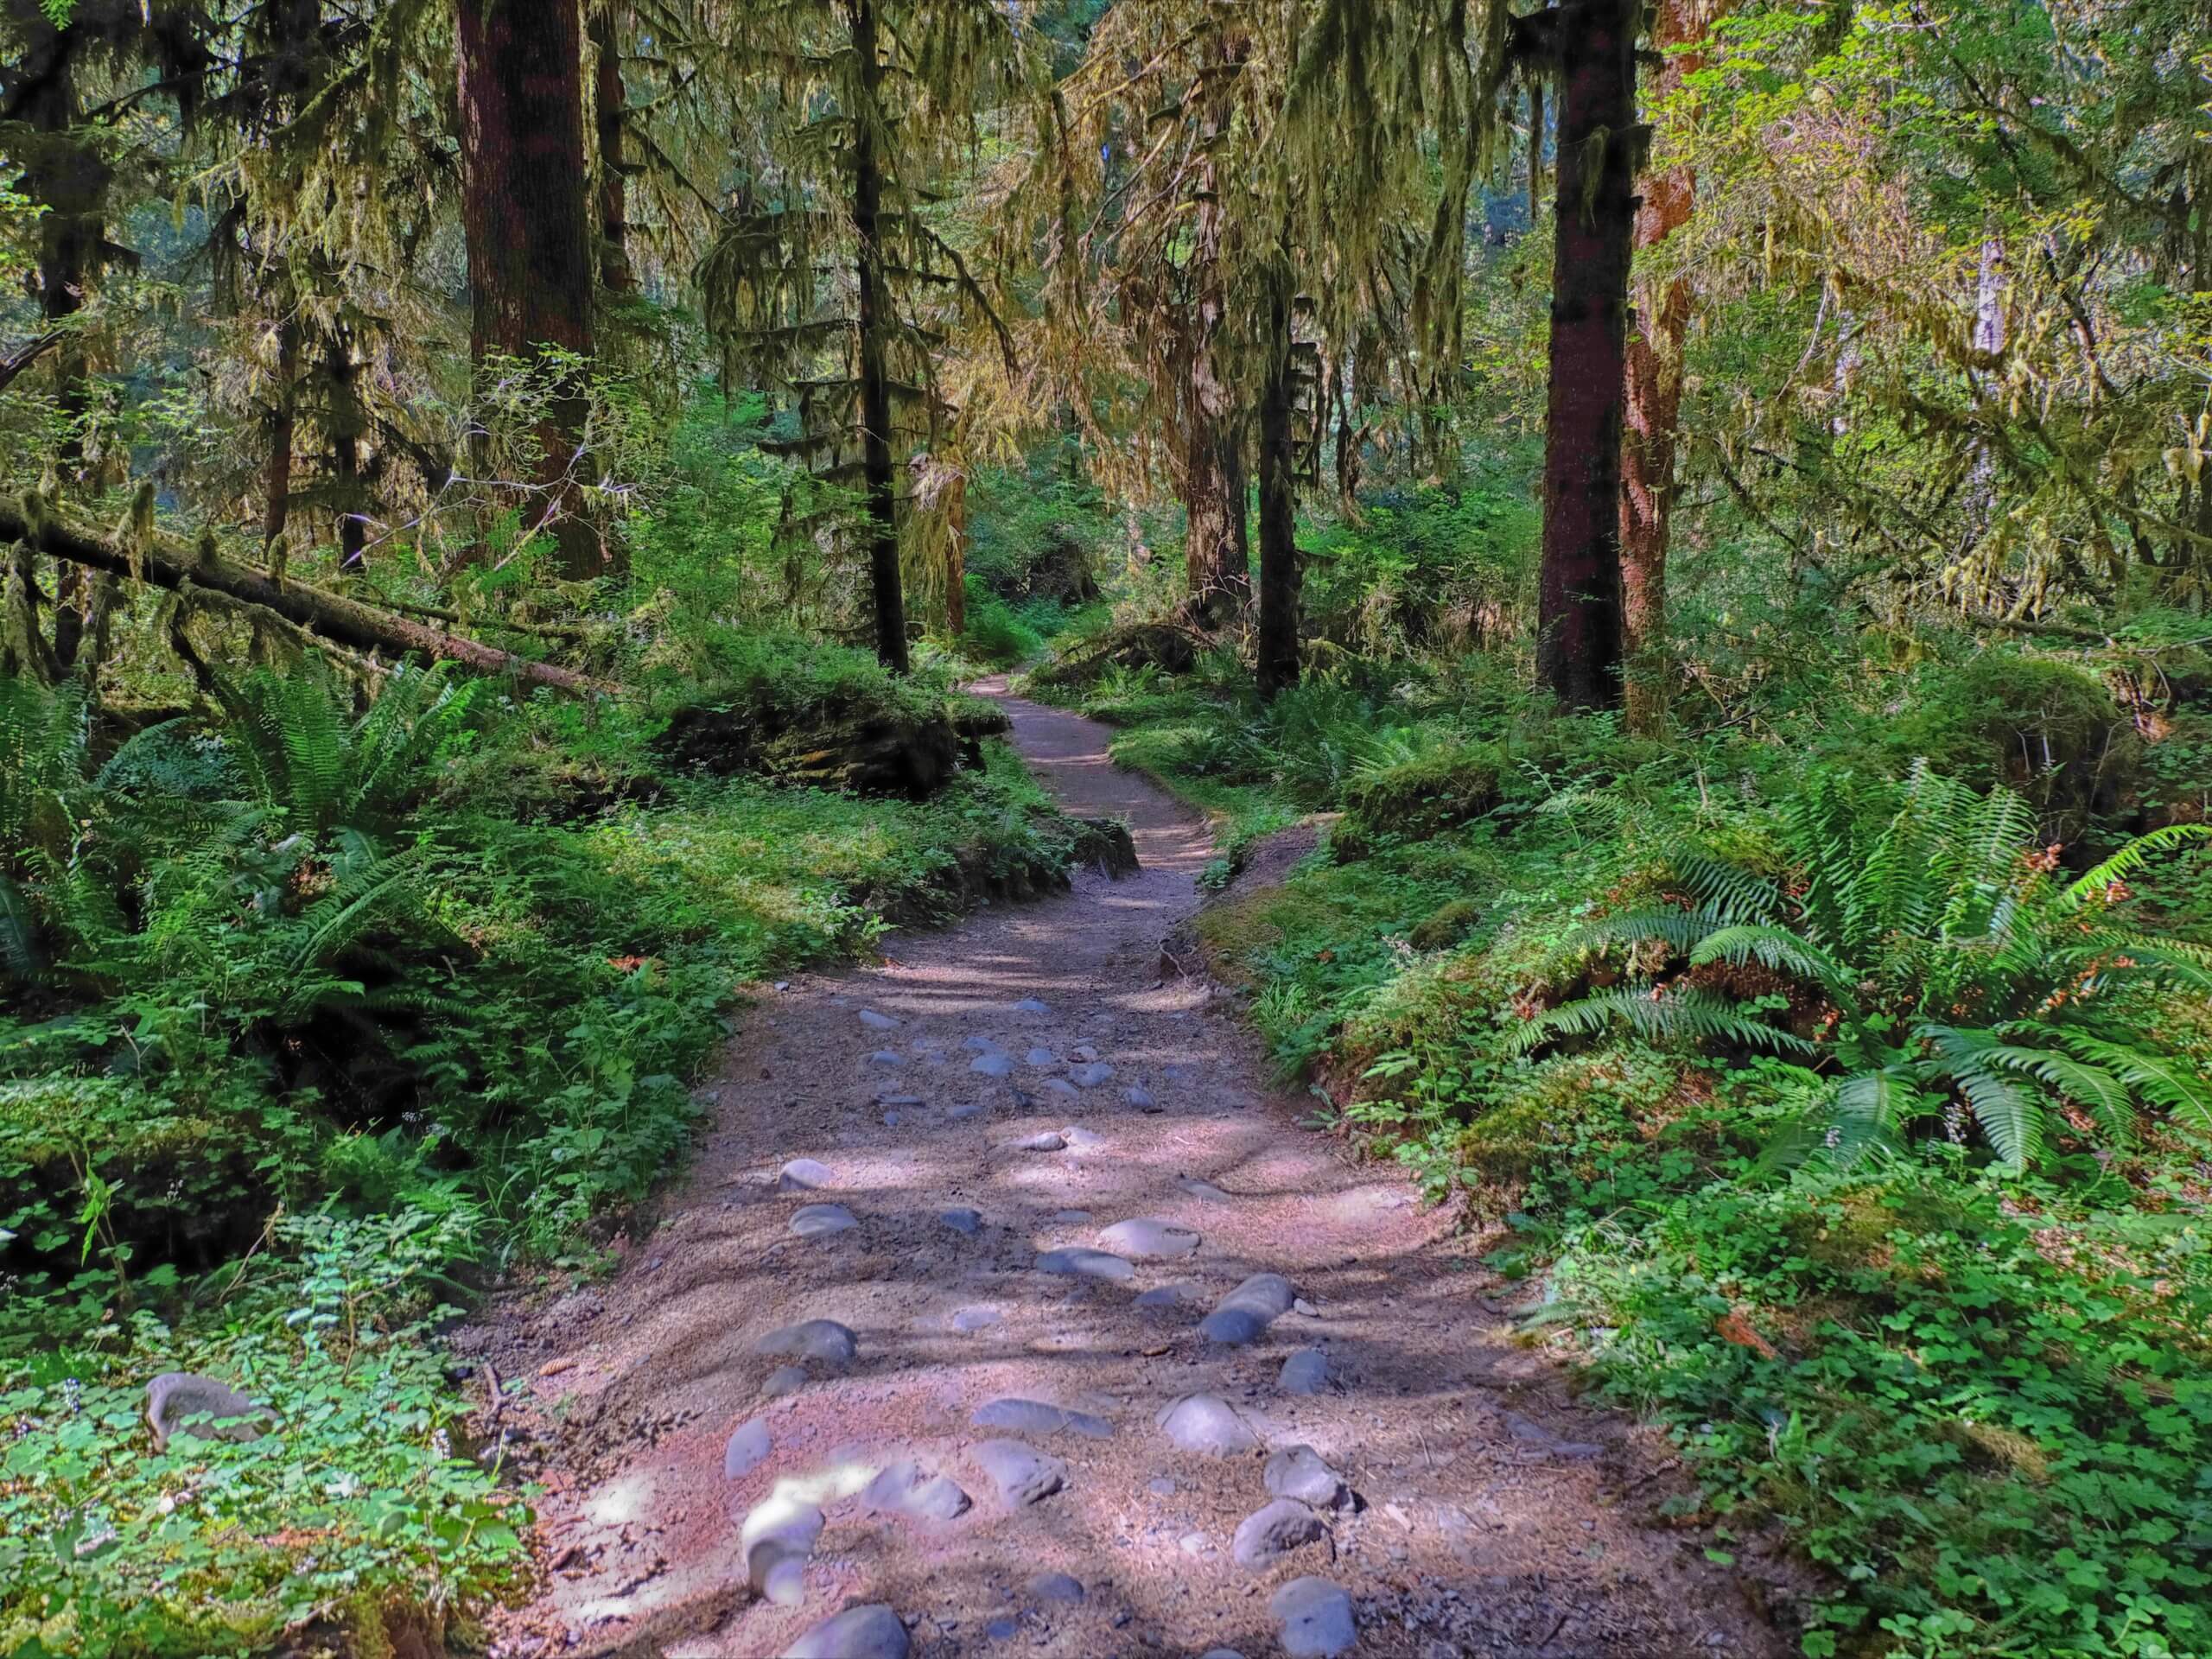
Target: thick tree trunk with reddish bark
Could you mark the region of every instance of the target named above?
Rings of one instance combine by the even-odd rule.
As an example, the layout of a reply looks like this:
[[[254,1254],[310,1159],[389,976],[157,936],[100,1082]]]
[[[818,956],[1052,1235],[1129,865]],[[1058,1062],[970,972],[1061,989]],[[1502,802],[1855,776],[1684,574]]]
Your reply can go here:
[[[270,435],[264,473],[264,546],[270,546],[287,531],[289,516],[293,455],[296,435],[299,383],[303,328],[296,315],[284,318],[278,325],[276,385],[269,423]]]
[[[459,82],[468,273],[473,301],[472,352],[480,364],[494,353],[532,360],[550,347],[586,357],[593,351],[592,302],[596,272],[584,127],[582,20],[579,0],[458,0]],[[533,522],[552,516],[563,570],[573,576],[597,574],[604,566],[604,545],[591,526],[575,516],[571,477],[588,412],[585,388],[575,376],[560,385],[538,432],[540,494],[529,516]]]
[[[1218,197],[1216,163],[1210,157],[1200,164],[1187,279],[1191,286],[1185,384],[1179,389],[1183,428],[1182,494],[1186,512],[1185,564],[1191,614],[1201,627],[1217,627],[1244,607],[1250,596],[1250,574],[1244,461],[1232,391],[1219,359],[1218,339],[1227,311],[1223,252],[1224,217]],[[1227,128],[1228,112],[1223,98],[1212,99],[1205,119],[1205,143],[1213,143]],[[1240,61],[1248,48],[1242,40],[1224,40],[1218,48],[1224,63]]]
[[[1665,576],[1669,547],[1681,382],[1681,356],[1693,298],[1689,282],[1678,276],[1656,290],[1648,285],[1640,289],[1627,346],[1622,473],[1621,537],[1627,714],[1630,728],[1650,735],[1664,723],[1668,694]],[[1688,222],[1694,203],[1694,174],[1679,166],[1645,176],[1632,242],[1637,250],[1652,249]],[[1653,86],[1658,96],[1672,92],[1701,61],[1696,54],[1669,51],[1698,38],[1703,30],[1691,0],[1660,0],[1650,25],[1650,45],[1666,54]]]
[[[903,675],[909,668],[896,511],[892,404],[887,342],[893,300],[887,283],[880,241],[882,180],[874,122],[879,118],[881,73],[877,18],[873,0],[851,0],[851,41],[857,60],[862,98],[853,153],[861,414],[870,565],[878,656],[886,667]]]
[[[1287,253],[1279,253],[1276,268],[1270,273],[1263,318],[1266,366],[1258,409],[1260,578],[1256,679],[1262,698],[1270,698],[1297,683],[1300,670],[1300,571],[1295,535],[1294,385],[1290,282]]]
[[[1619,490],[1630,245],[1636,202],[1633,186],[1641,136],[1635,129],[1635,48],[1638,0],[1580,0],[1549,13],[1559,99],[1554,275],[1537,652],[1538,674],[1564,707],[1586,709],[1617,707],[1624,694]]]
[[[626,183],[623,168],[623,119],[626,94],[622,77],[619,29],[612,0],[595,0],[589,15],[588,29],[594,61],[594,127],[600,185],[598,193],[600,283],[613,294],[633,293],[638,284],[627,249]]]

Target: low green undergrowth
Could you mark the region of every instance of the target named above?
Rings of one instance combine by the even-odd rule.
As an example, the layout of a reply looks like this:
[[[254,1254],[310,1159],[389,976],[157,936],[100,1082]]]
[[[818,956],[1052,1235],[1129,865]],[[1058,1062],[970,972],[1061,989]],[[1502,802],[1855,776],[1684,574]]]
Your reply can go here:
[[[524,1506],[491,1449],[462,1444],[463,1402],[429,1332],[442,1307],[501,1270],[591,1272],[623,1213],[682,1160],[696,1112],[690,1086],[747,984],[810,960],[861,952],[891,924],[946,919],[989,895],[1031,893],[1061,878],[1080,837],[1001,743],[930,800],[877,799],[664,768],[652,702],[583,706],[408,671],[361,709],[350,685],[312,662],[223,679],[212,711],[120,730],[73,689],[0,680],[0,1235],[8,1269],[0,1344],[0,1653],[213,1655],[340,1637],[372,1652],[385,1623],[460,1618],[518,1580]],[[148,1378],[167,1370],[205,1370],[273,1410],[276,1431],[248,1443],[177,1441],[155,1453],[142,1415]],[[865,703],[882,677],[855,653],[811,650],[804,676],[784,674],[791,650],[773,643],[725,658],[721,695]],[[894,696],[942,702],[943,690],[910,684]]]
[[[1338,719],[1342,747],[1371,746],[1333,791],[1268,758],[1270,722],[1245,719],[1233,692],[1187,680],[1101,686],[1092,706],[1127,721],[1122,741],[1189,793],[1236,776],[1246,818],[1388,799],[1276,888],[1231,894],[1199,926],[1286,1070],[1311,1082],[1322,1114],[1487,1229],[1497,1268],[1542,1285],[1529,1334],[1578,1359],[1592,1390],[1666,1427],[1695,1483],[1675,1507],[1703,1525],[1718,1556],[1780,1541],[1824,1574],[1796,1612],[1809,1656],[2212,1656],[2212,1157],[2202,1108],[2212,1068],[2212,1007],[2198,988],[2212,917],[2202,899],[2207,855],[2182,825],[2087,880],[2082,852],[2046,850],[2044,826],[2080,821],[2094,792],[1979,764],[1986,708],[1952,720],[1914,699],[1956,694],[1959,674],[1917,668],[1896,701],[1834,699],[1815,725],[1649,744],[1604,720],[1559,721],[1425,685]],[[1901,783],[1894,728],[1948,736],[1962,781]],[[1974,685],[2049,689],[2050,676],[1985,666]],[[1376,733],[1395,721],[1418,728],[1402,760],[1382,754]],[[2139,822],[2093,828],[2097,856],[2122,849]],[[1852,1080],[1889,1069],[1895,1092]]]

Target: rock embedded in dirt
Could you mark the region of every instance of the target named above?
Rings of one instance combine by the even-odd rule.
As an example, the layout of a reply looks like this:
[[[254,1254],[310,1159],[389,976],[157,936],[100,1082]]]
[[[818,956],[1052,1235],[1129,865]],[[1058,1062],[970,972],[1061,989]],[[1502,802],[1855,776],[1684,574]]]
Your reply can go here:
[[[842,1205],[825,1203],[804,1205],[793,1214],[789,1224],[789,1231],[800,1237],[823,1236],[857,1227],[857,1218]]]
[[[1538,1449],[1547,1456],[1566,1461],[1584,1461],[1600,1457],[1605,1449],[1601,1444],[1566,1440],[1539,1423],[1517,1413],[1506,1412],[1503,1418],[1510,1433],[1517,1440]]]
[[[910,1650],[907,1631],[889,1606],[876,1604],[851,1606],[809,1630],[782,1653],[781,1659],[907,1659]]]
[[[1026,1594],[1033,1600],[1046,1603],[1077,1604],[1085,1600],[1085,1590],[1082,1583],[1069,1573],[1056,1572],[1041,1572],[1029,1579],[1025,1587]]]
[[[1306,1395],[1319,1395],[1326,1391],[1331,1380],[1326,1356],[1319,1349],[1307,1348],[1294,1352],[1285,1361],[1279,1376],[1278,1387],[1286,1394]]]
[[[1294,1500],[1318,1510],[1338,1508],[1349,1500],[1351,1493],[1339,1473],[1309,1446],[1300,1444],[1278,1450],[1269,1457],[1264,1470],[1265,1490],[1276,1497]]]
[[[1157,1423],[1174,1445],[1185,1451],[1214,1456],[1227,1456],[1249,1453],[1260,1449],[1260,1439],[1233,1408],[1217,1395],[1192,1393],[1173,1402],[1158,1415]]]
[[[1210,1340],[1227,1345],[1242,1345],[1255,1340],[1274,1319],[1289,1311],[1294,1298],[1289,1281],[1278,1274],[1262,1273],[1251,1275],[1224,1297],[1199,1326],[1200,1332]]]
[[[804,1600],[804,1567],[823,1529],[823,1517],[820,1509],[773,1498],[753,1510],[740,1529],[747,1581],[755,1592],[778,1605],[798,1606]]]
[[[1066,1143],[1062,1135],[1055,1132],[1045,1131],[1033,1134],[1007,1143],[1008,1149],[1020,1152],[1043,1153],[1065,1150]]]
[[[785,1163],[779,1173],[779,1188],[786,1192],[813,1190],[836,1186],[836,1173],[826,1165],[810,1158],[799,1158]]]
[[[760,1400],[768,1401],[785,1397],[800,1391],[810,1379],[803,1366],[785,1364],[772,1370],[762,1382],[760,1395]]]
[[[1105,1251],[1079,1248],[1051,1250],[1039,1254],[1034,1262],[1036,1270],[1048,1274],[1126,1282],[1135,1278],[1135,1266],[1126,1258]]]
[[[1069,1074],[1070,1080],[1080,1088],[1088,1089],[1098,1087],[1110,1080],[1114,1075],[1114,1067],[1103,1062],[1082,1065],[1072,1069]]]
[[[982,1224],[982,1217],[978,1211],[965,1207],[953,1207],[939,1211],[938,1219],[945,1226],[964,1236],[974,1236],[979,1232]]]
[[[1010,1510],[1027,1507],[1065,1488],[1068,1469],[1064,1463],[1020,1440],[992,1438],[973,1446],[970,1455],[993,1482],[1001,1499]]]
[[[1289,1659],[1332,1659],[1350,1650],[1357,1638],[1351,1599],[1341,1587],[1326,1580],[1308,1575],[1286,1583],[1269,1600],[1270,1611],[1281,1624],[1281,1642]]]
[[[1091,1130],[1076,1126],[1065,1126],[1059,1132],[1068,1148],[1079,1152],[1099,1150],[1107,1144],[1106,1138]]]
[[[1294,1500],[1279,1498],[1246,1518],[1236,1529],[1232,1541],[1232,1556],[1241,1566],[1262,1570],[1299,1548],[1319,1540],[1326,1530],[1319,1517],[1303,1504]]]
[[[858,1354],[857,1337],[849,1327],[831,1319],[812,1319],[771,1332],[756,1341],[753,1351],[763,1357],[789,1357],[837,1364],[849,1363]]]
[[[1003,1316],[997,1308],[978,1305],[963,1307],[955,1311],[949,1320],[952,1329],[963,1334],[969,1334],[998,1326],[1003,1323]]]
[[[726,1446],[723,1469],[725,1479],[736,1480],[750,1472],[768,1457],[772,1449],[771,1435],[765,1420],[754,1418],[743,1424],[732,1433]]]
[[[1001,1398],[978,1407],[970,1418],[974,1427],[1008,1429],[1016,1433],[1039,1435],[1065,1432],[1095,1439],[1110,1439],[1115,1432],[1112,1423],[1090,1413],[1025,1399]]]
[[[1141,1085],[1133,1084],[1124,1088],[1121,1096],[1126,1103],[1137,1110],[1150,1113],[1160,1110],[1151,1092]]]
[[[1233,1196],[1208,1180],[1186,1175],[1178,1178],[1177,1185],[1186,1193],[1208,1202],[1226,1202]]]
[[[276,1426],[277,1420],[274,1411],[215,1379],[193,1371],[175,1371],[156,1375],[148,1382],[145,1415],[153,1432],[155,1450],[164,1451],[170,1436],[181,1432],[202,1440],[242,1442],[256,1440]]]
[[[928,1470],[914,1459],[900,1459],[882,1469],[861,1492],[862,1503],[871,1513],[903,1515],[923,1520],[949,1522],[966,1512],[973,1504],[967,1493],[948,1477]]]
[[[873,1052],[867,1056],[868,1064],[888,1068],[902,1067],[906,1062],[906,1057],[895,1051],[886,1049]]]
[[[1168,1285],[1145,1291],[1135,1299],[1135,1306],[1149,1312],[1172,1309],[1181,1306],[1188,1298],[1189,1287],[1182,1285]]]
[[[1044,1080],[1041,1086],[1049,1093],[1071,1098],[1076,1097],[1080,1092],[1075,1084],[1062,1077],[1051,1077]]]
[[[1047,1067],[1056,1064],[1057,1058],[1050,1049],[1040,1046],[1035,1046],[1028,1049],[1024,1060],[1028,1066],[1039,1068]]]
[[[995,1078],[1002,1078],[1009,1076],[1014,1069],[1014,1063],[1011,1057],[1002,1052],[993,1052],[979,1054],[970,1064],[969,1069],[971,1072]]]
[[[946,1116],[949,1121],[962,1121],[979,1115],[984,1109],[980,1103],[963,1103],[947,1109]]]
[[[903,1022],[898,1018],[886,1014],[874,1009],[863,1008],[859,1012],[858,1018],[861,1025],[870,1030],[882,1032],[899,1028]]]
[[[1046,1004],[1034,998],[1024,998],[1013,1005],[1013,1012],[1032,1014],[1045,1014],[1050,1011]]]
[[[1201,1235],[1176,1223],[1158,1217],[1136,1217],[1111,1225],[1098,1235],[1101,1246],[1135,1260],[1178,1258],[1189,1255],[1200,1246]]]

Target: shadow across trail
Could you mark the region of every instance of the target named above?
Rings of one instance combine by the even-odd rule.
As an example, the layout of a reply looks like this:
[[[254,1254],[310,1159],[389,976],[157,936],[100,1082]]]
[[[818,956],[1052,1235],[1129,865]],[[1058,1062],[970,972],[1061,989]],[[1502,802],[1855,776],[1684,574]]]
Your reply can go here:
[[[772,1656],[848,1603],[886,1603],[904,1620],[914,1659],[1020,1649],[1066,1656],[1281,1652],[1275,1592],[1307,1576],[1340,1586],[1357,1621],[1356,1653],[1398,1659],[1484,1655],[1770,1655],[1783,1650],[1725,1573],[1637,1512],[1663,1491],[1663,1450],[1618,1418],[1576,1408],[1546,1361],[1513,1344],[1449,1215],[1422,1211],[1402,1176],[1297,1127],[1300,1102],[1278,1096],[1236,1009],[1204,981],[1160,976],[1160,941],[1192,913],[1212,843],[1204,823],[1151,785],[1108,764],[1105,728],[984,686],[1013,715],[1014,743],[1071,811],[1127,820],[1142,866],[1120,882],[1084,874],[1065,896],[989,910],[950,931],[893,937],[879,966],[800,978],[747,1011],[725,1059],[696,1166],[614,1281],[509,1319],[507,1362],[543,1368],[518,1414],[551,1446],[540,1522],[550,1573],[536,1601],[504,1623],[499,1652]],[[1267,1454],[1308,1446],[1358,1494],[1277,1561],[1240,1564],[1232,1541],[1241,1522],[1268,1503]],[[823,1522],[784,1602],[754,1596],[746,1580],[745,1529],[798,1510]],[[903,1459],[957,1484],[972,1505],[949,1520],[875,1513],[862,1489]],[[1230,1291],[1255,1274],[1281,1274],[1296,1304],[1239,1345],[1210,1340],[1201,1321]],[[1219,1400],[1240,1443],[1226,1456],[1184,1450],[1159,1425],[1162,1411],[1194,1393]],[[1058,1489],[1028,1504],[1001,1497],[984,1443],[1022,1439],[1058,1471]],[[815,1360],[761,1351],[772,1333],[814,1319],[845,1327],[857,1351]],[[1012,1399],[1083,1413],[1080,1428],[978,1427],[978,1408]],[[1288,1387],[1287,1359],[1318,1354],[1319,1392]],[[1128,1222],[1156,1223],[1157,1256],[1130,1246]],[[725,1458],[734,1432],[753,1423],[754,1456]]]

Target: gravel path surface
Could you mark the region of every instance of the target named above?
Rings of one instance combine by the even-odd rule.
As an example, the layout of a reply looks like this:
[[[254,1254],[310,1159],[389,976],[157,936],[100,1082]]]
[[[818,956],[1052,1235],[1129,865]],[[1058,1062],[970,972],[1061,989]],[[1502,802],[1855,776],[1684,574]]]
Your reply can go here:
[[[538,1306],[509,1306],[474,1340],[507,1373],[535,1379],[505,1423],[539,1466],[544,1580],[535,1602],[500,1618],[495,1652],[913,1659],[1032,1651],[1075,1659],[1354,1654],[1381,1659],[1783,1653],[1746,1586],[1649,1516],[1666,1488],[1664,1447],[1616,1417],[1573,1406],[1554,1366],[1513,1343],[1500,1303],[1446,1215],[1423,1212],[1402,1178],[1300,1128],[1227,998],[1160,968],[1160,941],[1198,906],[1195,877],[1212,851],[1205,826],[1147,782],[1108,765],[1103,728],[1009,698],[1016,744],[1071,810],[1128,820],[1143,869],[938,933],[896,938],[880,966],[797,980],[747,1012],[728,1055],[694,1168],[613,1281]]]

